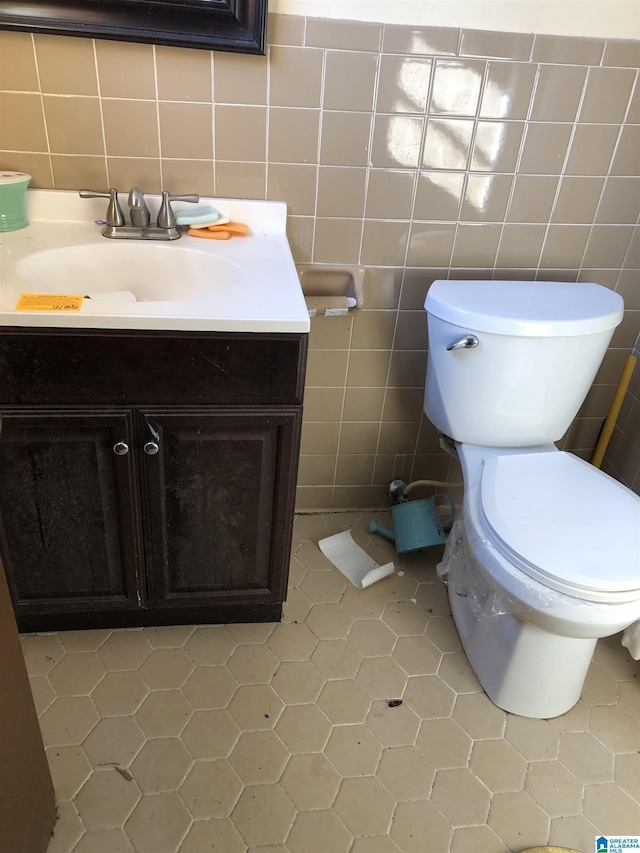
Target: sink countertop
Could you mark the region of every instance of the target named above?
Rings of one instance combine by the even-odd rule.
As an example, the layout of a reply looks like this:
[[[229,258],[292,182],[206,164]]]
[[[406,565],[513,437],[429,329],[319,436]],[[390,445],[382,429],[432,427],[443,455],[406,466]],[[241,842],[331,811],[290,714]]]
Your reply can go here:
[[[107,199],[81,199],[77,192],[35,189],[27,192],[28,227],[17,231],[0,233],[0,326],[111,329],[300,333],[310,331],[309,316],[286,235],[286,206],[283,202],[201,198],[200,205],[213,206],[232,220],[247,223],[251,234],[222,241],[191,237],[184,233],[179,240],[164,242],[117,240],[103,237],[97,220],[104,219]],[[215,290],[215,271],[211,276],[211,294],[146,301],[122,301],[84,300],[79,311],[14,310],[22,293],[91,293],[94,289],[90,272],[80,291],[75,280],[66,288],[42,288],[22,272],[39,253],[82,246],[82,257],[95,259],[96,268],[112,246],[114,253],[121,251],[131,254],[136,246],[158,253],[160,267],[176,268],[177,249],[180,258],[191,257],[196,268],[221,268],[230,282]],[[147,195],[146,199],[154,222],[160,202],[159,196]],[[174,212],[193,209],[195,205],[173,202]],[[113,280],[113,291],[128,290],[127,284]],[[132,263],[136,277],[145,276],[142,262],[139,270]],[[121,196],[121,203],[126,213],[126,199]]]

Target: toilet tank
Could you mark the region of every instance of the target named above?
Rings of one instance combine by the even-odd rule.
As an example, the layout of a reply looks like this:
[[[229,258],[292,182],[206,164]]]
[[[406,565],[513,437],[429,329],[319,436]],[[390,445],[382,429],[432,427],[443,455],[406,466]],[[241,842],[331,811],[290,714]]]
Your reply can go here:
[[[623,317],[623,301],[620,295],[596,283],[497,281],[438,281],[431,285],[424,305],[428,316],[428,360],[424,407],[428,419],[442,432],[457,441],[488,446],[523,447],[555,442],[563,436],[579,409],[595,377],[615,329]],[[446,348],[470,335],[472,339],[452,350]]]

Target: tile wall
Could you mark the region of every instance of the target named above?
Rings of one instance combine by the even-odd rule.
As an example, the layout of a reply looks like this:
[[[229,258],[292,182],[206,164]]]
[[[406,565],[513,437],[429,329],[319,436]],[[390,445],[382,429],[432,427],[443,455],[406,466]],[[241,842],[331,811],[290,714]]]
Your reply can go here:
[[[628,388],[624,396],[621,409],[603,460],[602,469],[617,479],[640,496],[640,334],[632,353],[637,359]]]
[[[640,324],[640,43],[361,23],[289,16],[271,16],[266,57],[38,35],[0,32],[0,167],[31,172],[34,186],[65,189],[143,186],[144,190],[287,200],[289,207],[289,237],[297,263],[366,266],[365,309],[347,317],[313,319],[298,496],[299,509],[380,506],[391,478],[459,479],[422,412],[427,330],[422,305],[430,281],[441,277],[594,280],[621,292],[628,308],[590,394],[562,444],[589,458]]]

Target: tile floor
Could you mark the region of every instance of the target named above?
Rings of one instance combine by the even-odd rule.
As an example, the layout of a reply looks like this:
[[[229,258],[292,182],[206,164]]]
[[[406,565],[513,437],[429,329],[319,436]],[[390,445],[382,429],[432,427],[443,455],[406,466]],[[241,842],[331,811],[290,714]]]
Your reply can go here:
[[[640,828],[640,666],[614,638],[600,642],[579,704],[555,720],[530,720],[506,714],[489,703],[465,660],[435,568],[439,553],[395,560],[399,572],[362,592],[350,586],[317,548],[317,539],[347,528],[379,563],[397,556],[388,542],[365,532],[370,514],[303,515],[296,519],[289,595],[282,624],[165,627],[139,630],[100,630],[24,636],[23,645],[59,802],[59,820],[48,853],[288,853],[503,853],[549,843],[592,853],[596,834],[636,834]],[[390,708],[388,700],[402,698],[402,704]]]

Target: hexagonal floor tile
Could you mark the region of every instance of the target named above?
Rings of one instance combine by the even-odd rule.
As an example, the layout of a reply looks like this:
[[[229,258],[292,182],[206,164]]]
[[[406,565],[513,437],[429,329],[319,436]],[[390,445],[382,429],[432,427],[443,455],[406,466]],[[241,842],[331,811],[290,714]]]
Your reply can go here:
[[[505,739],[525,758],[529,761],[538,761],[554,759],[558,756],[560,733],[545,720],[532,719],[513,715],[509,715],[507,720],[504,732]]]
[[[114,767],[93,772],[87,781],[75,798],[74,803],[86,828],[90,830],[94,829],[121,828],[133,810],[141,795],[135,782],[125,779]]]
[[[178,788],[192,764],[193,759],[180,739],[176,737],[147,740],[144,745],[130,766],[130,771],[143,794],[152,794],[173,791]]]
[[[443,718],[439,719],[428,719],[423,721],[415,743],[416,747],[434,769],[447,768],[461,768],[467,765],[473,742],[466,732],[451,718]]]
[[[271,682],[272,687],[286,704],[306,704],[316,700],[325,682],[324,678],[310,661],[290,661],[281,663]]]
[[[396,601],[388,604],[382,616],[383,621],[398,637],[403,636],[419,636],[423,635],[427,626],[429,618],[425,612],[412,601]]]
[[[383,699],[392,700],[402,696],[408,680],[406,673],[389,657],[370,657],[364,659],[356,676],[355,683],[360,687],[373,699]]]
[[[640,824],[640,805],[613,783],[607,783],[596,785],[586,785],[584,789],[583,814],[594,824],[598,827],[598,831],[605,835],[635,835]]]
[[[502,737],[505,728],[507,717],[506,712],[494,705],[484,693],[466,693],[457,696],[452,716],[464,730],[468,734],[474,739],[497,738]]]
[[[382,746],[365,726],[353,725],[349,726],[335,726],[324,750],[325,754],[344,777],[365,775],[375,773],[382,753]]]
[[[29,678],[29,683],[35,706],[38,717],[41,717],[42,715],[57,697],[46,675],[41,676],[33,676]]]
[[[101,765],[114,764],[126,768],[145,742],[145,737],[133,717],[114,717],[112,718],[102,718],[83,742],[83,748],[95,769]]]
[[[306,810],[330,808],[336,796],[341,780],[341,776],[325,756],[319,752],[314,754],[296,755],[291,757],[281,778],[280,783],[297,809],[301,811]]]
[[[325,714],[314,704],[289,706],[285,708],[275,727],[275,731],[292,754],[318,752],[322,751],[330,735],[332,726]]]
[[[492,798],[487,824],[509,849],[517,849],[521,846],[523,837],[531,843],[545,844],[549,834],[550,818],[523,790],[518,792],[496,793]]]
[[[485,784],[491,792],[497,792],[518,791],[523,789],[527,766],[525,759],[507,742],[500,738],[476,741],[473,746],[469,767],[476,777]]]
[[[195,665],[213,665],[226,663],[237,644],[223,625],[212,625],[210,626],[197,626],[195,630],[184,645],[184,649]]]
[[[424,675],[436,673],[440,664],[442,653],[431,641],[424,636],[399,637],[393,651],[393,658],[408,675]]]
[[[396,634],[378,619],[356,620],[351,630],[348,639],[363,657],[379,657],[390,655],[397,640]]]
[[[153,648],[178,648],[184,646],[187,641],[196,628],[192,625],[161,625],[142,628],[143,632],[148,641]]]
[[[352,617],[342,604],[338,603],[318,604],[314,603],[305,619],[306,624],[318,639],[345,639],[348,635],[354,621]]]
[[[557,760],[552,761],[535,762],[530,765],[527,775],[525,786],[525,790],[538,805],[548,814],[552,817],[579,815],[582,809],[583,785],[578,779]]]
[[[293,853],[348,853],[352,840],[351,834],[332,810],[319,810],[300,812],[297,817],[287,840],[287,849]]]
[[[242,685],[236,691],[227,708],[229,714],[243,731],[265,730],[272,729],[278,720],[284,708],[284,703],[270,685]]]
[[[396,706],[391,705],[385,700],[376,700],[372,704],[365,723],[384,747],[403,746],[414,745],[420,726],[420,720],[406,703]]]
[[[379,779],[374,776],[363,776],[347,778],[343,780],[333,806],[334,811],[354,836],[360,836],[382,834],[388,831],[396,803],[393,798],[381,783]]]
[[[194,668],[194,664],[183,649],[162,648],[153,650],[140,667],[140,673],[150,688],[158,690],[163,689],[173,689],[182,687]]]
[[[187,748],[195,759],[211,759],[226,758],[230,753],[240,734],[240,729],[225,710],[211,710],[207,711],[195,711],[181,734],[181,738]]]
[[[51,839],[47,848],[47,853],[67,853],[72,850],[81,837],[85,833],[85,828],[82,823],[73,802],[66,802],[58,804],[57,813],[57,820],[55,826],[55,834]]]
[[[465,826],[484,823],[487,817],[491,795],[489,791],[473,774],[469,769],[442,769],[437,771],[431,795],[431,801],[450,822],[452,826]]]
[[[362,658],[359,653],[348,640],[337,639],[335,640],[320,640],[311,657],[311,661],[324,678],[330,680],[354,678],[360,665]]]
[[[99,656],[93,652],[66,653],[55,665],[48,674],[50,683],[58,696],[88,695],[99,683],[106,673]]]
[[[277,784],[271,785],[254,785],[245,787],[232,813],[233,822],[249,847],[261,845],[276,845],[284,842],[295,817],[296,809],[282,788]]]
[[[418,716],[424,719],[436,719],[450,716],[455,702],[456,694],[434,674],[425,676],[419,676],[409,677],[403,699]]]
[[[134,714],[149,692],[149,688],[137,671],[120,671],[118,672],[108,672],[91,693],[91,697],[99,713],[103,716],[117,716]]]
[[[281,623],[276,625],[267,642],[267,646],[281,661],[308,660],[318,642],[317,638],[304,623]]]
[[[267,683],[271,680],[280,663],[279,659],[265,646],[251,644],[237,646],[227,662],[227,667],[240,685]]]
[[[185,806],[177,793],[160,793],[142,797],[125,825],[125,832],[132,842],[136,853],[158,853],[162,850],[168,853],[176,853],[180,848],[180,844],[191,824],[191,818]]]
[[[134,670],[138,668],[151,652],[152,648],[141,630],[123,630],[113,631],[111,634],[99,648],[97,653],[107,670]]]
[[[225,626],[228,632],[238,644],[263,644],[267,642],[275,627],[274,623],[250,623],[232,623]]]
[[[425,853],[425,841],[427,838],[430,849],[441,851],[449,851],[452,834],[452,828],[439,811],[428,801],[399,803],[394,814],[390,835],[403,853]]]
[[[366,719],[371,703],[370,697],[351,680],[328,681],[323,688],[317,701],[318,706],[335,725],[348,724],[360,724]]]
[[[193,714],[193,709],[180,690],[151,691],[136,713],[135,718],[138,724],[147,737],[168,737],[180,734]]]
[[[77,630],[60,632],[58,638],[66,652],[95,652],[111,633],[111,629],[105,629]]]
[[[243,788],[243,784],[227,759],[195,762],[179,790],[180,795],[194,819],[201,820],[228,816],[233,808]]]
[[[247,849],[245,843],[231,821],[227,818],[221,818],[194,822],[180,845],[180,853],[203,853],[203,851],[221,851],[221,853],[246,853]]]
[[[82,742],[99,720],[99,716],[93,703],[89,697],[63,697],[56,699],[42,715],[40,719],[40,726],[45,746],[60,746],[78,744]]]
[[[638,749],[639,737],[639,730],[638,721],[617,706],[602,705],[591,709],[590,726],[591,733],[609,749],[614,753],[625,753],[632,752]]]
[[[225,708],[229,703],[238,688],[238,684],[225,666],[198,666],[190,675],[182,688],[183,694],[194,708],[198,710]]]
[[[50,634],[29,634],[21,638],[21,648],[28,673],[30,677],[48,674],[55,665],[65,654],[65,650],[61,644],[58,635]]]
[[[55,789],[57,802],[72,800],[92,772],[91,766],[83,749],[79,746],[66,746],[64,747],[51,747],[45,751]]]
[[[74,853],[134,853],[133,847],[122,829],[108,829],[106,830],[94,830],[85,833],[77,845],[73,849]]]
[[[458,653],[443,655],[438,672],[439,677],[453,689],[457,693],[463,694],[474,693],[480,693],[482,688],[474,672],[470,665],[466,656],[462,651]]]
[[[242,781],[246,784],[263,784],[277,781],[281,776],[289,756],[288,750],[273,731],[254,731],[241,734],[229,757],[229,761]]]
[[[454,653],[462,651],[462,646],[458,632],[452,617],[450,616],[443,616],[430,619],[424,635],[443,653]]]
[[[384,750],[376,774],[381,781],[397,801],[428,799],[435,776],[435,769],[425,760],[424,755],[412,746],[388,748]]]

